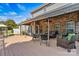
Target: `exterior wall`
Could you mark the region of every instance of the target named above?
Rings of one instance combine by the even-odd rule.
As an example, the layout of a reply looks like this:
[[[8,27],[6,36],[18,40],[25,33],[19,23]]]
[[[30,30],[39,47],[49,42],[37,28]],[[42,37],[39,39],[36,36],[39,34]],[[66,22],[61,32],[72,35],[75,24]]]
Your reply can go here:
[[[54,25],[50,27],[53,27],[52,30],[55,30],[55,25],[58,23],[60,23],[61,29],[60,28],[61,32],[64,32],[66,29],[66,22],[71,21],[71,20],[75,22],[78,20],[78,16],[77,12],[72,13],[59,16],[52,18],[52,23],[50,24]]]
[[[21,31],[25,31],[25,25],[21,25]]]
[[[40,28],[41,32],[46,32],[47,30],[47,22],[43,21],[46,19],[44,19],[40,21]]]
[[[65,3],[57,3],[53,4],[54,3],[50,4],[50,5],[46,7],[46,12],[48,12],[52,10],[53,11],[58,8],[62,7],[63,6],[67,4]]]
[[[13,29],[13,34],[20,34],[20,29],[18,27],[17,29]]]
[[[61,33],[66,32],[66,23],[70,21],[74,21],[75,22],[75,25],[79,21],[79,11],[73,12],[72,13],[63,14],[63,15],[56,16],[51,18],[50,20],[51,22],[49,24],[50,25],[50,31],[55,31],[56,30],[55,27],[56,27],[56,24],[60,24],[60,31]],[[42,33],[47,32],[47,28],[48,28],[47,22],[45,22],[46,19],[41,19],[41,20],[34,21],[30,25],[32,27],[32,33],[35,33],[35,30],[37,30],[35,29],[35,25],[37,26],[37,25],[39,25],[39,31],[40,31],[40,34],[42,32]],[[38,22],[40,22],[38,23]],[[35,23],[34,23],[35,22]],[[35,24],[35,25],[34,24]]]
[[[76,23],[79,17],[78,18],[79,14],[78,16],[79,13],[78,12],[74,12],[72,13],[66,14],[54,17],[52,17],[50,21],[51,21],[50,24],[50,31],[54,31],[55,29],[56,24],[60,24],[60,28],[61,26],[60,30],[61,32],[65,32],[66,30],[66,22],[71,21],[71,20],[75,22]],[[47,30],[47,21],[46,23],[44,18],[43,20],[41,20],[39,21],[40,29],[41,30],[43,31],[41,32],[46,32]],[[34,28],[33,29],[34,31]]]
[[[26,25],[21,25],[20,28],[20,34],[23,34],[21,33],[26,32],[27,34],[28,30],[28,27],[30,26]]]

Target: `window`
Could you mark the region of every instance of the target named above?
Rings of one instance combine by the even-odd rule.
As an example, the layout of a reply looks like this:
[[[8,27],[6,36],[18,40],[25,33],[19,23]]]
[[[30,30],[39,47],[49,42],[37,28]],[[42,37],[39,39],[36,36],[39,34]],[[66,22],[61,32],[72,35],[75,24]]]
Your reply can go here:
[[[78,41],[79,37],[79,22],[77,22],[76,25],[76,31],[77,35],[76,36]]]
[[[67,22],[66,26],[66,30],[67,34],[69,32],[75,32],[75,22],[73,21],[69,21],[70,22]]]

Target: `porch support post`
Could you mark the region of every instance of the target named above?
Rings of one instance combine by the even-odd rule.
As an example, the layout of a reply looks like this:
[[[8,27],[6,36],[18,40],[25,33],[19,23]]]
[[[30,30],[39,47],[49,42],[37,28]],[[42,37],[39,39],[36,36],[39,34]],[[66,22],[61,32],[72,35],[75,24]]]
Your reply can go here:
[[[38,26],[38,35],[39,33],[39,24]]]
[[[35,30],[36,25],[34,20],[34,34],[36,34],[36,28]]]
[[[25,27],[25,35],[26,33],[26,25],[24,25]]]
[[[6,38],[8,35],[8,28],[6,26]]]
[[[22,34],[21,31],[21,24],[20,27],[20,36]]]
[[[49,27],[50,29],[49,22],[50,19],[48,17],[47,21],[48,20],[47,24],[48,22],[48,46],[50,46],[50,45],[49,38],[50,40],[49,35],[49,29],[50,31]]]
[[[31,29],[30,35],[32,35],[33,31],[32,32],[33,28],[30,24],[29,26],[31,27],[30,31]]]

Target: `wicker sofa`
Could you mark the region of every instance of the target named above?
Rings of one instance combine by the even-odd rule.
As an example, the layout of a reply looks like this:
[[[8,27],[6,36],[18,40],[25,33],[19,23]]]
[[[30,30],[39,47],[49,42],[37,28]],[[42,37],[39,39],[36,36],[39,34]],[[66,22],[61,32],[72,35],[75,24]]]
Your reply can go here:
[[[60,46],[64,48],[68,48],[68,45],[69,41],[67,40],[61,39],[57,39],[57,46]]]
[[[64,48],[68,50],[69,52],[70,50],[68,49],[76,49],[75,42],[75,36],[74,35],[71,39],[73,40],[71,41],[69,41],[65,39],[61,38],[62,39],[57,39],[57,48],[59,46]]]

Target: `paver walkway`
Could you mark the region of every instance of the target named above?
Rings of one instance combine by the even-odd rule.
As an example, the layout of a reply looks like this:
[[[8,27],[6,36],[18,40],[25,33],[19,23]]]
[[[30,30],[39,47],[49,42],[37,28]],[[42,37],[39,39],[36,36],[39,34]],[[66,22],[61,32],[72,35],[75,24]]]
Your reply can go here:
[[[32,37],[28,36],[27,36],[13,35],[15,36],[11,36],[5,39],[5,43],[6,47],[5,45],[6,56],[70,56],[74,55],[72,56],[78,55],[77,51],[78,53],[78,49],[74,49],[70,52],[72,53],[68,53],[66,49],[59,47],[56,46],[56,41],[57,40],[53,39],[49,42],[51,43],[50,47],[48,47],[44,44],[43,43],[40,47],[40,42],[38,41],[32,41]],[[78,43],[77,41],[77,45],[78,47]],[[2,50],[3,49],[0,49],[1,52]],[[1,53],[0,54],[1,56]]]

